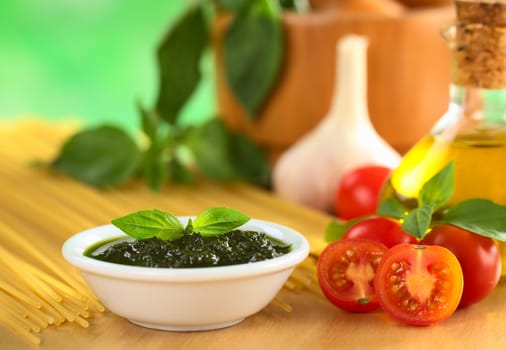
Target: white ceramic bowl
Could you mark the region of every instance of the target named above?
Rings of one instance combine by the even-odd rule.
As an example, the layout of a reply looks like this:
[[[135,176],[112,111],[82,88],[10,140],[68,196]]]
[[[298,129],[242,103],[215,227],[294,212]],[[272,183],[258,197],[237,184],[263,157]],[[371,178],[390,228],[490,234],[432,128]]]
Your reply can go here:
[[[245,264],[218,267],[196,268],[152,268],[130,266],[100,261],[83,255],[87,248],[101,241],[116,237],[124,236],[123,232],[112,225],[99,226],[74,235],[64,243],[62,250],[64,258],[78,268],[82,275],[99,299],[110,311],[144,327],[176,331],[188,331],[218,329],[236,324],[267,306],[281,288],[297,264],[307,257],[309,250],[309,244],[303,235],[287,227],[265,221],[252,219],[240,229],[261,231],[292,245],[291,251],[285,255],[268,260]],[[189,217],[180,217],[185,225]]]

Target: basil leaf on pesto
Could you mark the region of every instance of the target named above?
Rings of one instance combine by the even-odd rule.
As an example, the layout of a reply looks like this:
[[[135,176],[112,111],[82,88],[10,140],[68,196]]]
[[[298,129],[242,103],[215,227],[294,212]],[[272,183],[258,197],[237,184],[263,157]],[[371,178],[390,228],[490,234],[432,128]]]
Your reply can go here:
[[[119,228],[128,235],[137,239],[146,239],[156,237],[165,240],[174,240],[183,236],[185,232],[185,228],[178,218],[171,214],[157,209],[152,210],[143,210],[129,214],[125,216],[112,220],[112,224]]]
[[[248,221],[249,217],[239,211],[225,207],[213,207],[206,210],[197,216],[193,222],[193,231],[197,232],[203,236],[210,236],[223,234],[240,226]]]
[[[149,210],[142,210],[111,220],[112,224],[119,228],[128,235],[136,239],[141,239],[158,238],[164,240],[175,240],[187,235],[197,233],[203,236],[215,236],[224,234],[238,227],[247,222],[250,218],[237,210],[225,207],[211,207],[200,214],[193,220],[189,218],[186,228],[177,217],[169,213],[157,209]]]

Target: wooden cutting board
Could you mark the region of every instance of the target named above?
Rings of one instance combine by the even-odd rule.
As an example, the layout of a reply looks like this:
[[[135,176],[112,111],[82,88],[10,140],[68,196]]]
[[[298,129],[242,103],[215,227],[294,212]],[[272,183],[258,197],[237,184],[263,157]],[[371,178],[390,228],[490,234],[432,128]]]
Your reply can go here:
[[[318,293],[309,289],[281,289],[277,298],[293,308],[290,313],[274,303],[235,326],[221,330],[185,333],[167,332],[141,328],[109,312],[92,312],[87,329],[70,322],[43,329],[39,335],[42,341],[41,346],[33,345],[0,325],[0,348],[8,350],[25,349],[161,349],[339,349],[369,348],[408,349],[497,349],[506,347],[506,284],[502,281],[497,289],[483,302],[458,312],[446,321],[431,327],[411,327],[399,324],[380,311],[367,314],[349,314],[335,308]],[[158,208],[170,211],[178,215],[191,215],[213,205],[227,205],[238,209],[253,217],[275,221],[298,230],[309,238],[313,251],[318,252],[324,245],[322,239],[324,228],[332,217],[280,199],[265,191],[240,183],[229,184],[201,183],[190,186],[168,185],[161,194],[152,193],[141,183],[133,183],[121,188],[100,191],[60,176],[29,166],[30,160],[49,160],[73,127],[22,121],[9,125],[0,123],[0,222],[4,227],[30,240],[44,240],[46,255],[60,262],[64,269],[72,269],[61,257],[60,249],[64,240],[75,233],[92,226],[108,223],[112,218],[132,211],[149,208]],[[15,253],[17,248],[1,242],[2,246]]]

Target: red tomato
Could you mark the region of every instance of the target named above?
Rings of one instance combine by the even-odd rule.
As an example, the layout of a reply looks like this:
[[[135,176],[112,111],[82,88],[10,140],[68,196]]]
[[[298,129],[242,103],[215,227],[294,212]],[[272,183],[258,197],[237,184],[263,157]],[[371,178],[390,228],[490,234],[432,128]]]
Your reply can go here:
[[[382,243],[389,248],[401,243],[417,243],[418,241],[414,236],[402,230],[401,225],[398,221],[386,217],[377,216],[366,218],[352,225],[344,234],[343,239],[368,239]]]
[[[383,310],[394,318],[407,324],[424,326],[432,324],[445,319],[452,315],[457,308],[463,291],[463,274],[457,258],[446,248],[439,246],[431,246],[408,244],[400,244],[390,249],[384,256],[376,272],[375,285],[378,301]]]
[[[338,186],[336,196],[336,212],[339,217],[346,220],[369,214],[375,213],[377,208],[380,192],[391,171],[388,167],[371,165],[356,168],[351,171],[344,174]]]
[[[377,242],[366,240],[340,240],[331,243],[323,250],[318,259],[317,268],[317,273],[320,286],[324,294],[331,303],[344,310],[351,312],[366,312],[371,311],[379,307],[376,297],[374,287],[374,279],[376,268],[380,262],[381,258],[388,248],[382,244]]]
[[[496,286],[499,280],[501,271],[501,261],[498,247],[491,238],[478,235],[451,225],[443,225],[435,228],[423,239],[422,243],[430,245],[440,245],[452,251],[459,261],[463,271],[464,281],[464,291],[460,302],[459,307],[464,307],[477,302],[488,296]]]

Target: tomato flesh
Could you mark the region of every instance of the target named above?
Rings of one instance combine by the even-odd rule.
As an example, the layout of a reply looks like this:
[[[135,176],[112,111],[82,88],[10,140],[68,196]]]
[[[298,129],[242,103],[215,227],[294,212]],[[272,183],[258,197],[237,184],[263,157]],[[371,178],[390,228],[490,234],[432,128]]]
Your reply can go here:
[[[379,242],[385,245],[389,248],[401,243],[417,243],[417,239],[412,235],[402,230],[401,225],[398,221],[386,217],[378,216],[374,216],[363,219],[351,226],[344,234],[343,239],[368,239]]]
[[[464,288],[459,307],[462,308],[480,301],[489,295],[497,285],[500,278],[501,268],[501,262],[499,250],[494,241],[490,238],[478,235],[451,225],[443,225],[434,228],[422,241],[422,244],[433,245],[440,245],[450,250],[458,259],[462,268],[464,279]]]
[[[331,303],[344,310],[351,312],[368,312],[376,309],[379,307],[374,286],[374,281],[376,269],[380,262],[383,255],[389,248],[380,243],[368,240],[354,239],[348,240],[341,240],[330,243],[322,252],[318,258],[317,269],[318,280],[323,293]]]
[[[463,291],[463,276],[461,267],[456,257],[445,247],[408,244],[400,244],[390,249],[384,256],[376,271],[375,286],[379,303],[385,312],[399,321],[412,325],[426,326],[443,320],[452,315],[457,308]]]

